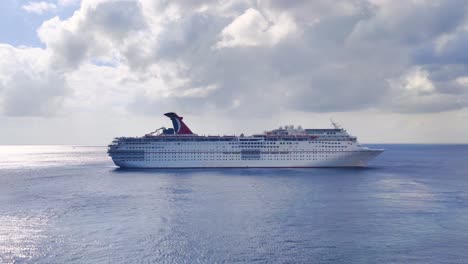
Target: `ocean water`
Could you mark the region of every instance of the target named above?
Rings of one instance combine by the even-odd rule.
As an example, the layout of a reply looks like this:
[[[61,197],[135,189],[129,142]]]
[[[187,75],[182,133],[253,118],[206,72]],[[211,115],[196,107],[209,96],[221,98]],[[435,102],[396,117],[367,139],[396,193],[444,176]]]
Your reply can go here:
[[[56,146],[0,146],[0,263],[468,263],[468,145],[377,145],[387,150],[366,169],[253,169],[179,170],[118,170],[106,155],[104,147]]]

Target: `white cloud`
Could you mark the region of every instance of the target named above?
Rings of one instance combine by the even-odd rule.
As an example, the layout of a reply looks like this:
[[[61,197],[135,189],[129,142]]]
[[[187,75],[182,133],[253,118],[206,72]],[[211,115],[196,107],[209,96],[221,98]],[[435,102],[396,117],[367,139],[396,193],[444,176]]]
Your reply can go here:
[[[456,78],[455,82],[456,81],[459,84],[463,86],[468,87],[468,76],[463,76]]]
[[[431,93],[435,91],[434,85],[428,77],[429,77],[429,72],[425,71],[419,67],[416,67],[416,68],[410,71],[404,78],[404,82],[403,87],[408,90],[418,92],[416,93],[424,94]]]
[[[22,9],[29,13],[31,13],[42,14],[56,9],[58,7],[54,4],[49,2],[40,1],[42,2],[29,2],[26,4],[22,6]]]
[[[68,6],[75,5],[79,4],[81,0],[58,0],[58,4],[62,6]]]
[[[449,111],[466,107],[468,103],[468,94],[464,94],[448,93],[436,88],[435,84],[429,78],[429,73],[420,67],[415,67],[398,79],[389,81],[391,88],[388,92],[387,105],[392,108],[396,112],[438,112]],[[464,80],[458,78],[455,80],[457,81]]]
[[[439,82],[430,80],[433,72],[409,61],[410,53],[407,45],[390,41],[382,42],[382,36],[376,33],[379,28],[396,32],[410,16],[415,17],[417,8],[425,8],[437,21],[442,14],[437,9],[451,10],[453,4],[439,5],[425,5],[420,2],[401,4],[391,2],[339,1],[296,2],[266,1],[259,4],[248,1],[232,1],[217,3],[206,1],[174,1],[162,3],[129,0],[117,1],[86,1],[81,2],[81,8],[70,18],[62,20],[57,17],[45,22],[38,31],[40,37],[52,54],[52,67],[71,71],[79,69],[81,65],[97,62],[110,63],[115,66],[123,65],[128,67],[127,78],[151,87],[140,89],[132,98],[136,101],[128,103],[130,112],[136,109],[153,109],[155,105],[182,105],[187,109],[195,105],[200,112],[206,107],[215,107],[231,111],[232,102],[236,102],[236,108],[249,113],[253,105],[259,114],[270,113],[274,109],[287,109],[318,112],[359,110],[373,108],[380,108],[399,112],[403,110],[400,104],[387,102],[401,101],[408,106],[403,111],[442,111],[454,108],[436,107],[431,110],[429,105],[414,103],[418,95],[431,94],[432,101],[441,98],[447,106],[454,97],[438,90]],[[401,30],[404,39],[410,35],[412,28]],[[451,104],[456,108],[464,108],[464,100]],[[266,94],[269,99],[258,103],[255,98]],[[430,21],[433,17],[424,15],[424,19]],[[317,98],[312,105],[309,98]],[[402,6],[406,12],[397,12]],[[396,40],[402,36],[395,34]],[[390,85],[386,80],[394,80]]]
[[[2,62],[0,65],[0,98],[2,99],[0,105],[0,112],[8,116],[43,116],[56,115],[60,112],[64,98],[68,95],[69,91],[65,78],[61,72],[52,70],[49,63],[50,57],[47,51],[37,48],[18,48],[3,44],[0,44],[0,57],[2,57]]]
[[[403,31],[403,38],[409,36],[413,29],[420,30],[419,25],[402,29],[409,16],[416,17],[418,8],[423,8],[431,15],[423,15],[424,20],[430,21],[434,15],[436,20],[441,21],[444,15],[436,10],[453,10],[453,4],[424,5],[421,1],[400,4],[387,1],[372,2],[360,1],[318,1],[314,2],[304,1],[291,2],[275,0],[258,3],[250,1],[230,1],[215,3],[208,1],[175,1],[160,3],[128,0],[116,1],[103,0],[95,1],[84,0],[79,10],[71,17],[65,20],[56,17],[45,22],[37,32],[51,54],[51,66],[58,70],[73,71],[79,70],[81,66],[94,63],[128,67],[126,80],[151,86],[140,90],[132,97],[137,103],[131,102],[127,105],[150,108],[156,104],[184,105],[187,109],[194,105],[203,112],[203,106],[216,107],[230,111],[233,103],[247,113],[251,111],[250,107],[254,106],[258,113],[269,113],[273,109],[287,109],[322,112],[379,108],[401,111],[401,107],[387,101],[431,94],[435,101],[440,97],[448,104],[453,96],[445,96],[440,82],[431,78],[434,72],[410,61],[410,50],[408,45],[393,41],[382,42],[382,36],[376,33],[380,28],[392,32]],[[405,104],[413,104],[404,111],[429,111],[427,105],[418,110],[419,105],[408,99]],[[266,94],[269,99],[258,103],[255,98]],[[464,107],[463,101],[452,105],[458,108]],[[447,83],[458,85],[453,76]],[[436,107],[434,111],[444,111],[445,108]],[[310,104],[309,98],[316,98],[314,104]],[[128,81],[117,85],[129,85]],[[394,34],[396,40],[402,35]],[[401,7],[405,12],[397,12]],[[207,98],[203,103],[199,98]],[[435,30],[434,40],[438,38]],[[393,80],[390,85],[386,80]]]
[[[95,115],[98,123],[108,116],[118,115],[131,118],[144,115],[151,116],[170,110],[197,115],[213,112],[231,117],[239,126],[244,118],[266,120],[270,117],[294,118],[297,112],[318,117],[325,113],[345,112],[362,114],[367,111],[377,111],[370,120],[378,120],[378,116],[394,120],[397,128],[405,120],[417,121],[417,115],[431,115],[430,121],[451,116],[442,112],[460,112],[459,119],[466,114],[468,103],[468,58],[463,51],[468,38],[466,32],[466,1],[435,1],[339,0],[335,1],[237,0],[222,1],[194,0],[154,1],[150,0],[59,0],[55,9],[76,3],[80,6],[69,18],[55,17],[44,22],[37,32],[45,47],[41,49],[2,46],[0,68],[0,108],[4,116],[47,116],[66,115],[75,118]],[[252,129],[262,129],[271,123],[258,123]]]
[[[297,27],[293,19],[286,13],[279,15],[275,21],[270,21],[256,9],[251,8],[246,10],[243,14],[234,19],[231,23],[222,30],[221,35],[221,40],[215,45],[219,48],[225,47],[248,46],[253,46],[274,45],[296,32]]]
[[[136,1],[104,1],[83,1],[82,6],[73,16],[65,20],[56,17],[44,22],[42,26],[38,29],[38,34],[42,42],[46,44],[48,49],[52,50],[53,58],[53,66],[59,68],[70,69],[77,68],[79,64],[86,60],[96,59],[108,61],[114,58],[118,49],[128,40],[130,41],[138,32],[146,27],[145,20],[142,14],[142,8],[140,3]]]

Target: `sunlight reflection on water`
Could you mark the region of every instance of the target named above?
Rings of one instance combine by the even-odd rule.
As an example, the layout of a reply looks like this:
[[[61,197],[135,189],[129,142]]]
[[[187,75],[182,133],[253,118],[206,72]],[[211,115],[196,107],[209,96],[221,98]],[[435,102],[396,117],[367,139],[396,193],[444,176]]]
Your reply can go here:
[[[16,263],[21,260],[25,260],[33,258],[39,253],[39,247],[41,239],[45,238],[44,231],[47,221],[46,217],[38,215],[28,215],[24,217],[4,215],[0,215],[0,263]]]
[[[108,160],[107,156],[101,154],[103,153],[104,147],[85,146],[42,146],[39,145],[35,146],[0,146],[0,168],[4,169],[25,168],[48,167],[52,167],[68,165],[95,164]]]

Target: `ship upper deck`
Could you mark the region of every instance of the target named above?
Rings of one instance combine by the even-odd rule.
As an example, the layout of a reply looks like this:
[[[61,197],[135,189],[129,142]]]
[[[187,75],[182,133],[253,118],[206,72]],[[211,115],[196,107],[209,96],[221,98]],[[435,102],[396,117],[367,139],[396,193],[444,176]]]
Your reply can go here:
[[[232,135],[213,135],[199,135],[194,133],[186,126],[181,117],[173,113],[167,113],[166,116],[170,117],[173,122],[173,128],[166,129],[164,126],[141,137],[120,137],[114,139],[113,144],[123,143],[138,144],[152,142],[237,142],[256,141],[254,142],[277,141],[357,141],[356,137],[349,135],[347,131],[332,121],[334,128],[314,129],[304,129],[300,126],[296,127],[292,125],[288,125],[259,134],[255,134],[251,136],[244,136],[242,133],[240,136]]]
[[[354,141],[356,137],[335,135],[334,136],[328,135],[321,135],[321,136],[305,134],[297,135],[280,135],[272,134],[248,136],[210,136],[188,135],[180,135],[175,134],[171,135],[158,135],[154,136],[132,137],[119,137],[114,140],[119,142],[134,143],[161,142],[194,142],[192,141],[201,142],[248,142],[271,141],[313,141],[320,140],[327,141],[331,140],[338,141]]]

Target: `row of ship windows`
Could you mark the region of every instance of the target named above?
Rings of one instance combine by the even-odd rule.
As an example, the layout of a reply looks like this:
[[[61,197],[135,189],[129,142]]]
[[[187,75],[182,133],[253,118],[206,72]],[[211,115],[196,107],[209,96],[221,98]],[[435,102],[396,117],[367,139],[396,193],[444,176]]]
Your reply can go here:
[[[147,154],[139,153],[128,153],[122,152],[113,154],[112,157],[117,158],[142,158],[147,157],[178,158],[187,157],[191,158],[208,157],[220,158],[231,157],[237,157],[241,156],[244,157],[248,155],[254,155],[259,156],[261,155],[265,157],[274,156],[279,156],[277,155],[286,156],[299,157],[323,155],[327,154],[331,154],[338,155],[348,153],[344,151],[333,151],[295,152],[263,152],[255,151],[251,152],[244,151],[246,152],[223,152],[200,153],[190,152],[192,153],[183,152],[181,153],[173,152],[145,153]]]
[[[224,153],[220,152],[202,153],[198,153],[193,152],[189,153],[183,152],[182,153],[172,152],[166,153],[162,152],[157,153],[146,153],[146,156],[151,157],[155,156],[158,157],[179,157],[183,156],[198,157],[213,157],[211,156],[219,157],[245,155],[253,155],[252,153],[248,152],[240,152]],[[337,154],[346,153],[346,151],[342,152],[338,151],[330,151],[322,152],[312,151],[314,152],[309,151],[308,153],[286,152],[257,152],[253,154],[256,155],[266,155],[264,156],[281,154],[281,155],[304,156],[327,154],[332,154],[336,155]],[[144,157],[144,154],[140,153],[129,153],[122,152],[113,154],[114,157],[129,157],[133,156]]]
[[[273,148],[279,148],[279,146],[231,146],[234,148],[263,148],[269,150],[270,150]],[[336,146],[334,145],[330,146],[324,145],[320,145],[322,146],[316,146],[316,148],[339,148],[343,149],[348,147],[350,146]],[[161,147],[127,147],[127,149],[137,149],[141,150],[152,149],[161,149]],[[295,146],[296,148],[299,146]],[[304,149],[303,149],[301,150],[306,150]],[[223,148],[225,148],[224,146]]]
[[[269,149],[274,148],[278,148],[281,146],[232,146],[232,148],[267,148]],[[160,149],[163,147],[127,147],[127,149]],[[221,147],[216,146],[216,148],[221,148]],[[225,148],[227,147],[223,146],[222,148]]]
[[[145,160],[141,159],[131,159],[127,158],[123,159],[118,159],[116,160],[123,161],[191,161],[198,160],[196,161],[207,160],[222,160],[226,161],[253,160],[317,160],[321,158],[327,158],[330,156],[326,155],[322,156],[310,157],[292,158],[279,157],[273,158],[224,158],[216,159],[212,158],[194,159],[146,159]]]
[[[129,144],[134,145],[145,144],[145,145],[149,143],[153,144],[172,145],[191,145],[210,144],[217,143],[223,145],[227,144],[223,142],[182,142],[184,143],[176,142],[124,142],[124,144]],[[261,142],[233,142],[227,143],[230,145],[278,145],[290,144],[288,145],[295,144],[299,144],[299,142],[271,142],[263,141]],[[341,144],[341,142],[317,141],[308,141],[308,143],[313,144]]]
[[[153,160],[195,160],[193,159],[202,160],[209,160],[213,159],[220,160],[237,160],[241,159],[250,158],[260,159],[260,155],[249,155],[235,156],[231,155],[227,156],[218,156],[220,155],[214,156],[215,155],[207,156],[191,156],[183,157],[175,155],[164,155],[160,156],[150,156],[146,159]],[[299,155],[277,156],[268,156],[262,155],[262,159],[273,159],[278,160],[284,159],[288,160],[301,158],[328,157],[330,156],[326,154],[320,155]],[[144,157],[128,157],[122,156],[120,157],[113,157],[120,159],[136,159],[140,160]],[[327,153],[330,154],[332,153]]]
[[[148,158],[174,158],[178,159],[183,158],[234,158],[250,156],[259,156],[261,155],[253,154],[249,154],[247,155],[240,155],[242,156],[236,155],[222,155],[224,156],[216,155],[192,156],[187,156],[167,155],[160,155],[156,156],[150,155],[146,157]],[[282,156],[272,155],[262,155],[262,157],[285,157],[283,156],[290,157],[308,157],[323,156],[327,156],[333,153],[329,153],[327,154],[323,153],[319,155],[290,155],[286,154]],[[127,158],[124,156],[122,156],[122,158]],[[336,156],[336,154],[333,155]]]
[[[180,144],[181,141],[184,144],[203,144],[207,143],[211,144],[213,143],[226,144],[226,142],[229,144],[250,144],[254,143],[267,144],[276,144],[280,142],[304,142],[306,141],[311,142],[308,138],[290,138],[276,139],[254,140],[196,140],[178,139],[170,138],[172,139],[158,140],[136,140],[132,141],[115,139],[117,140],[112,141],[116,143],[135,144],[145,144],[152,143],[156,144],[160,143],[167,144]],[[331,136],[333,137],[325,136],[320,136],[320,141],[337,141],[344,142],[342,141],[353,142],[357,139],[344,136]],[[313,142],[318,142],[314,138]]]

